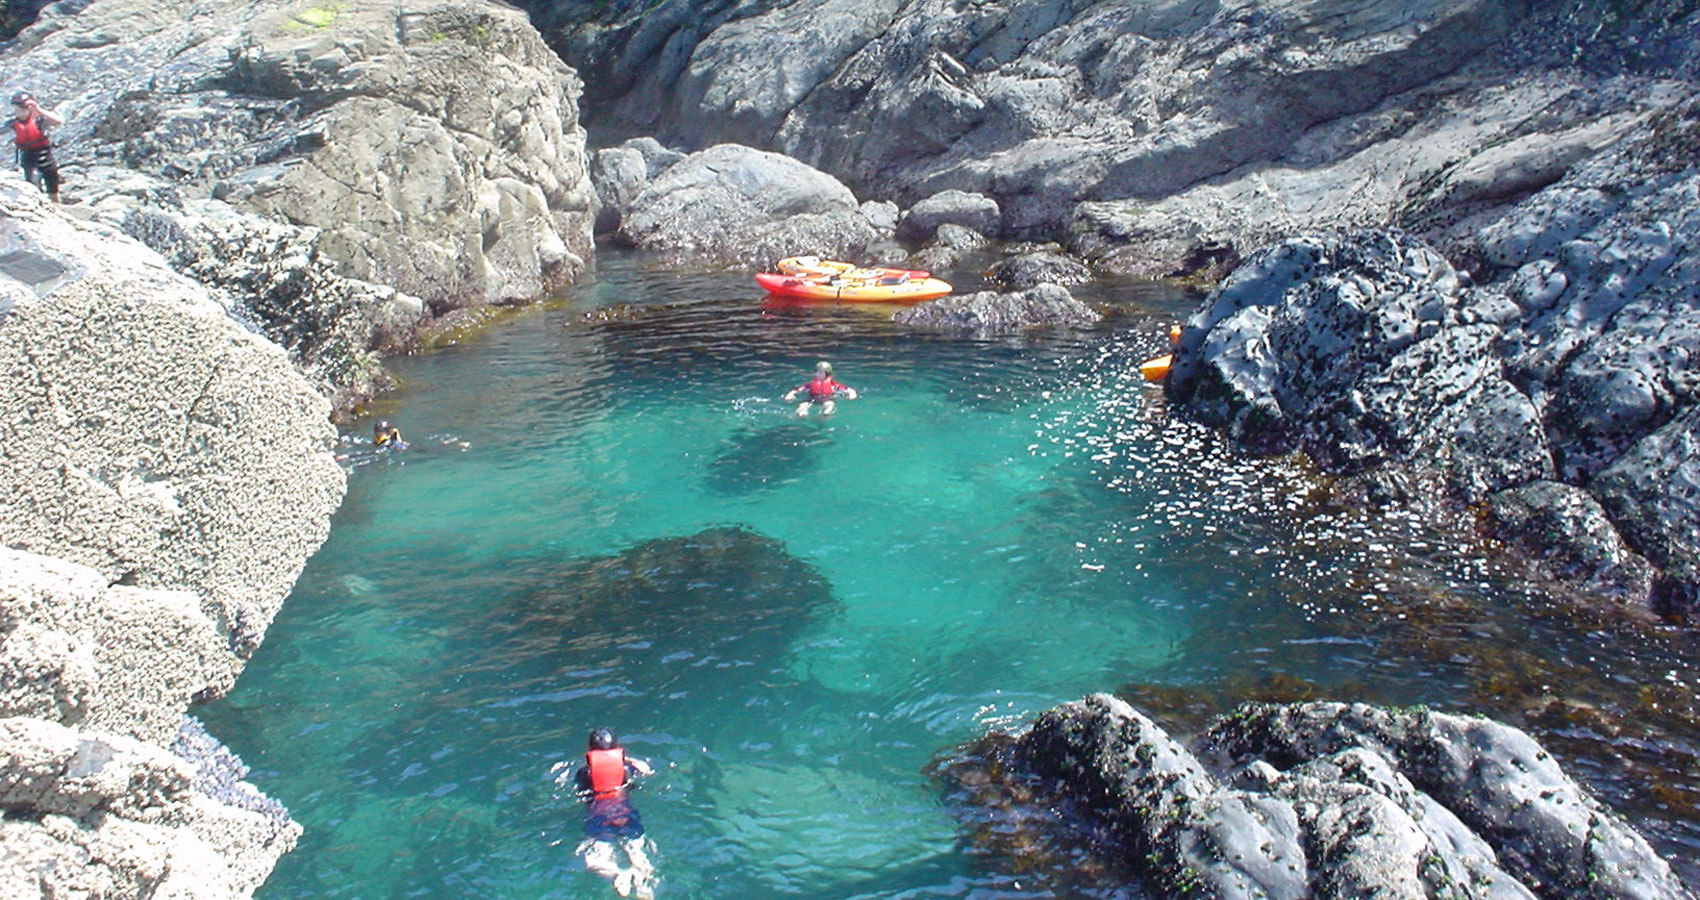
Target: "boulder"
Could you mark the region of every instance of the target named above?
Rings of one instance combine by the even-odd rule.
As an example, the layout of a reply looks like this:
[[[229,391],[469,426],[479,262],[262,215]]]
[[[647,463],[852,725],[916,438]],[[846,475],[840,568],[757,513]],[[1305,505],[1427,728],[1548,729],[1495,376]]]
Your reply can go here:
[[[1166,892],[1221,898],[1393,897],[1554,898],[1578,896],[1693,900],[1668,866],[1636,831],[1563,772],[1551,756],[1523,732],[1486,719],[1335,703],[1247,704],[1216,722],[1189,748],[1126,703],[1104,694],[1046,711],[1005,752],[1011,770],[1044,778],[1043,804],[1063,800],[1085,813],[1097,840],[1112,842],[1127,863]]]
[[[1455,268],[1427,244],[1399,231],[1327,234],[1289,240],[1255,253],[1210,297],[1181,342],[1167,387],[1173,396],[1257,452],[1305,451],[1329,470],[1414,496],[1402,483],[1434,486],[1450,501],[1490,504],[1493,528],[1516,546],[1552,541],[1533,555],[1592,589],[1623,597],[1635,591],[1679,617],[1692,611],[1700,571],[1690,473],[1683,469],[1691,447],[1697,382],[1690,363],[1700,351],[1700,260],[1686,236],[1700,229],[1700,101],[1689,100],[1651,121],[1607,153],[1574,166],[1561,181],[1478,225],[1468,257],[1482,262],[1478,277]],[[1592,496],[1539,487],[1559,483]],[[1637,557],[1656,567],[1650,582]]]
[[[635,201],[653,178],[684,158],[685,154],[665,148],[651,137],[630,139],[619,146],[599,150],[592,156],[591,177],[599,198],[600,208],[596,222],[597,234],[609,234],[617,231],[623,218],[632,208]]]
[[[784,257],[807,254],[838,258],[856,258],[877,235],[851,192],[836,180],[791,158],[727,143],[695,154],[665,170],[640,193],[623,219],[617,236],[629,245],[685,258],[710,259],[730,265],[767,266]]]
[[[1010,257],[994,264],[987,276],[1001,286],[1011,290],[1024,290],[1046,283],[1067,286],[1083,284],[1093,279],[1091,270],[1078,259],[1053,251],[1034,251]]]
[[[1073,297],[1065,287],[1052,284],[1044,284],[1019,293],[1002,293],[987,291],[966,295],[951,295],[905,308],[892,315],[898,323],[931,330],[966,331],[981,334],[1007,333],[1035,327],[1076,326],[1091,325],[1099,320],[1099,314]]]
[[[649,177],[644,159],[637,150],[625,147],[599,149],[592,157],[591,176],[598,195],[600,206],[595,228],[597,234],[608,234],[617,230],[626,211],[647,185]]]
[[[906,240],[924,242],[933,240],[941,227],[948,225],[957,226],[984,235],[995,235],[1001,233],[1000,222],[1001,213],[997,201],[985,195],[954,190],[946,190],[920,201],[907,210],[897,224],[897,236]]]
[[[1538,570],[1550,578],[1582,585],[1588,590],[1621,600],[1636,601],[1650,596],[1652,569],[1640,555],[1631,550],[1598,500],[1586,490],[1562,483],[1541,480],[1493,494],[1484,503],[1482,526],[1491,537],[1503,542],[1515,557],[1534,561]]]
[[[1689,406],[1680,415],[1636,444],[1595,479],[1589,486],[1619,529],[1663,571],[1652,598],[1661,611],[1685,615],[1700,609],[1700,408]]]
[[[1481,321],[1461,274],[1428,247],[1397,234],[1365,233],[1297,238],[1255,254],[1209,298],[1183,336],[1168,383],[1169,393],[1258,453],[1305,452],[1333,471],[1359,475],[1391,463],[1420,458],[1432,464],[1454,490],[1470,499],[1553,474],[1534,402],[1504,378],[1490,351],[1499,328]]]
[[[0,879],[11,896],[194,897],[203,900],[236,900],[252,896],[280,856],[292,849],[302,830],[275,803],[243,781],[247,771],[191,721],[177,746],[183,755],[123,736],[81,731],[30,718],[0,718],[0,752],[5,760],[0,799],[9,813],[0,824]]]

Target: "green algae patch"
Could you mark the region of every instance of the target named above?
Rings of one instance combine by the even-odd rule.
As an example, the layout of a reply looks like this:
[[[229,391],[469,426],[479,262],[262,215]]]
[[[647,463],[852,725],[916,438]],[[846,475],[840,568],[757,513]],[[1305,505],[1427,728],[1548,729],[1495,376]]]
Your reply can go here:
[[[341,2],[333,2],[313,6],[292,15],[289,22],[284,25],[284,30],[308,31],[325,29],[331,27],[351,10],[349,4]]]

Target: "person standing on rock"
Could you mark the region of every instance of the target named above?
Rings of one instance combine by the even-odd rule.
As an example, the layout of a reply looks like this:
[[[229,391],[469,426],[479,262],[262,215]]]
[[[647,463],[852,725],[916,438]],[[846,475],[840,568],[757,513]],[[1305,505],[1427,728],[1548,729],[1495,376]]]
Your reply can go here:
[[[63,125],[63,119],[52,111],[41,107],[29,91],[20,91],[13,95],[14,115],[13,129],[17,160],[28,182],[44,187],[54,203],[60,203],[60,176],[47,128]]]
[[[598,728],[590,733],[584,763],[572,776],[577,792],[586,800],[585,839],[577,846],[576,854],[584,858],[587,870],[609,880],[618,894],[623,897],[635,894],[640,900],[652,899],[656,875],[647,850],[653,850],[637,811],[630,802],[628,790],[634,777],[651,775],[655,772],[647,762],[627,756],[610,729]],[[570,764],[564,761],[555,764],[551,769],[557,784],[565,784]],[[623,869],[619,864],[617,854],[620,849],[625,850],[630,866]]]

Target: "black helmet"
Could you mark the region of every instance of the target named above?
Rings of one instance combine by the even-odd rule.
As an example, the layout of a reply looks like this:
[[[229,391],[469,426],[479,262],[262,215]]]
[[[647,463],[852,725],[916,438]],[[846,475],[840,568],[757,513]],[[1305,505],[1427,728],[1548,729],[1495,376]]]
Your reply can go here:
[[[13,95],[12,100],[13,105],[23,105],[34,97],[29,91],[24,90],[20,90]]]
[[[605,750],[617,748],[617,742],[613,733],[608,728],[597,728],[590,733],[588,744],[589,750]]]

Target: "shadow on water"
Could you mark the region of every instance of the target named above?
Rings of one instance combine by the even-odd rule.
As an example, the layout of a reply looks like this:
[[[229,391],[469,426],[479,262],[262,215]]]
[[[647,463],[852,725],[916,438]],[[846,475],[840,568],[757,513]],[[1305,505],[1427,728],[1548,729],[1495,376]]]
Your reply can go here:
[[[773,488],[798,481],[802,475],[819,467],[819,449],[831,441],[831,432],[823,423],[816,421],[787,421],[777,425],[756,425],[739,427],[716,448],[708,465],[705,480],[709,489],[717,494],[734,496]]]

